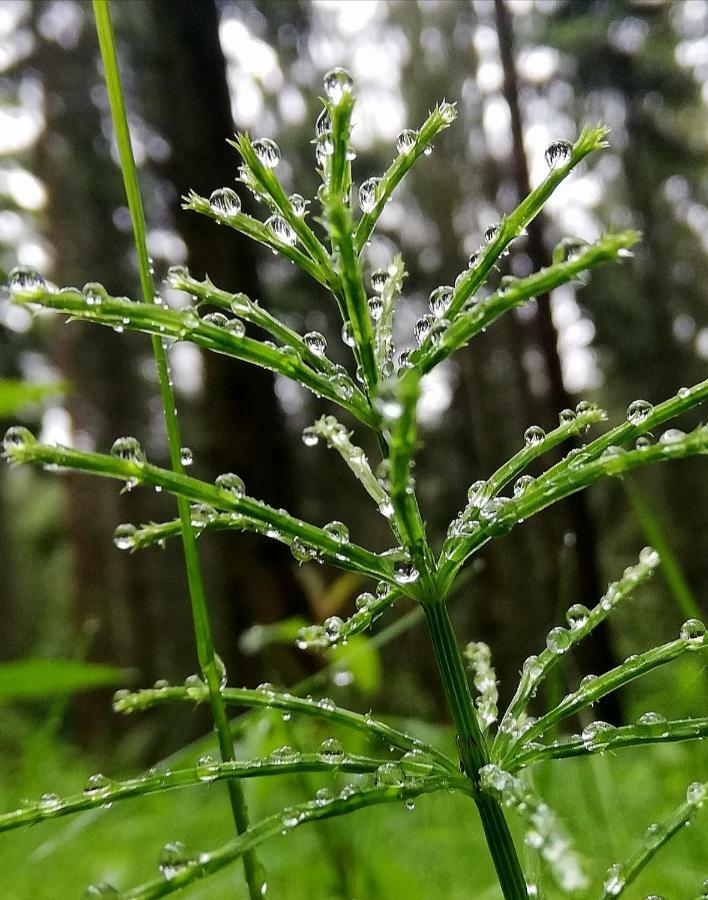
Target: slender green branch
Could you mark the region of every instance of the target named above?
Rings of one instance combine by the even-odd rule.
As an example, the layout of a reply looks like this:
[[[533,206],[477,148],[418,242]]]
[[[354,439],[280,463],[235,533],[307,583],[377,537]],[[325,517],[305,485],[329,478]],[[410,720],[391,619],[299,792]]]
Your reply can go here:
[[[46,795],[38,801],[13,811],[0,815],[0,832],[36,824],[40,822],[106,806],[131,798],[160,793],[183,787],[202,786],[218,781],[290,775],[303,772],[343,773],[373,773],[383,764],[391,761],[352,754],[342,755],[342,759],[328,760],[316,753],[299,753],[297,759],[291,761],[267,758],[221,762],[208,758],[200,761],[196,767],[139,776],[125,781],[113,782],[100,776],[92,776],[83,792],[62,798]]]
[[[337,706],[328,697],[318,701],[277,690],[272,685],[265,685],[258,689],[228,688],[223,689],[224,702],[228,705],[275,709],[315,718],[362,732],[404,752],[421,751],[429,757],[433,763],[448,772],[457,772],[456,766],[447,756],[434,748],[374,718],[371,714],[365,715]],[[208,699],[205,686],[191,683],[189,687],[171,686],[122,693],[113,701],[116,712],[130,713],[147,709],[160,704],[175,702],[203,702]]]
[[[320,265],[316,263],[307,255],[297,248],[277,237],[273,230],[263,223],[244,213],[227,214],[213,207],[207,199],[191,191],[184,199],[183,208],[194,211],[213,219],[219,224],[226,225],[274,251],[288,259],[325,287],[329,287],[328,278]]]
[[[583,159],[590,153],[608,146],[605,139],[609,131],[605,126],[585,127],[574,145],[567,161],[552,168],[546,177],[519,205],[512,213],[505,217],[495,230],[491,239],[480,253],[478,258],[465,276],[456,284],[452,300],[447,313],[448,318],[452,320],[463,307],[466,301],[473,296],[486,280],[493,266],[511,242],[522,234],[526,226],[537,216],[552,193]]]
[[[509,768],[512,772],[533,764],[554,759],[561,759],[615,751],[629,747],[661,743],[671,743],[708,738],[708,717],[677,720],[660,720],[653,724],[643,724],[619,726],[603,735],[601,740],[592,741],[579,735],[575,735],[555,741],[550,745],[538,744],[528,745],[509,763]]]
[[[126,194],[132,223],[143,297],[147,304],[154,304],[155,296],[147,248],[145,221],[127,117],[122,90],[108,0],[92,0],[107,89],[116,136]],[[177,503],[181,522],[183,546],[199,663],[209,688],[210,702],[223,761],[233,760],[235,756],[224,705],[220,693],[223,666],[216,656],[208,615],[200,564],[191,525],[189,505],[186,499],[178,496]],[[181,440],[164,345],[159,336],[152,336],[152,345],[157,367],[171,463],[176,478],[181,475]],[[243,833],[248,827],[248,813],[242,790],[236,781],[228,781],[228,789],[234,821],[238,832]],[[258,864],[254,854],[250,852],[244,856],[244,867],[250,895],[253,900],[260,896],[261,880],[257,873]]]
[[[368,241],[381,213],[396,187],[416,161],[423,155],[428,155],[432,148],[432,142],[438,134],[453,123],[457,115],[454,104],[443,101],[432,111],[415,136],[413,142],[407,145],[407,149],[400,152],[383,175],[378,185],[376,200],[371,210],[364,213],[358,223],[354,238],[354,244],[357,254],[360,254]]]
[[[188,503],[204,504],[208,509],[199,511],[206,525],[213,509],[237,514],[268,530],[271,537],[293,540],[298,539],[314,549],[319,557],[333,565],[353,571],[361,572],[396,584],[392,567],[385,564],[379,556],[349,541],[343,542],[332,536],[328,531],[295,518],[262,502],[243,495],[228,488],[209,484],[179,472],[167,470],[142,461],[134,462],[111,455],[81,451],[70,448],[44,445],[28,439],[23,445],[6,446],[5,453],[11,462],[37,464],[65,468],[124,481],[132,485],[140,484],[158,487]],[[188,507],[191,534],[193,513]]]
[[[482,511],[483,522],[456,543],[454,551],[440,569],[439,582],[443,590],[447,589],[468,557],[492,538],[504,535],[516,525],[553,504],[609,475],[616,476],[650,464],[686,458],[708,452],[708,427],[700,426],[688,434],[678,431],[669,431],[668,436],[654,445],[631,451],[611,450],[599,458],[585,461],[585,450],[573,456],[561,469],[557,465],[548,470],[526,489],[518,499],[508,500]]]
[[[13,292],[13,302],[34,304],[121,331],[128,329],[152,335],[156,341],[169,340],[184,340],[206,349],[273,371],[298,382],[318,396],[325,397],[350,412],[361,421],[373,426],[377,419],[361,392],[356,389],[348,376],[333,367],[327,372],[313,370],[301,356],[296,345],[288,344],[280,348],[245,336],[240,319],[213,321],[209,317],[199,318],[192,309],[178,310],[157,304],[131,302],[125,298],[103,297],[98,304],[78,290],[69,288],[54,292],[43,291]]]
[[[640,873],[664,845],[674,836],[689,824],[693,817],[708,799],[708,782],[694,782],[688,786],[686,800],[673,811],[662,823],[649,826],[640,844],[634,852],[624,863],[611,866],[605,877],[602,900],[610,900],[621,895],[635,880]]]
[[[681,638],[631,657],[605,674],[598,676],[574,692],[568,695],[554,708],[542,716],[522,733],[517,744],[513,745],[502,765],[512,761],[518,749],[536,740],[556,724],[582,709],[587,708],[603,697],[645,674],[672,661],[688,652],[708,651],[708,643],[700,640]],[[603,743],[612,733],[607,728],[603,728],[601,738],[597,741]]]
[[[635,245],[640,237],[637,232],[626,231],[606,235],[585,250],[566,261],[556,263],[525,278],[516,280],[509,286],[472,305],[468,311],[463,310],[454,318],[451,306],[444,321],[448,323],[446,329],[432,331],[420,346],[411,353],[410,362],[422,373],[426,373],[465,344],[474,336],[482,332],[505,312],[523,305],[530,300],[576,278],[584,271],[606,262],[615,260],[621,252]]]
[[[315,800],[293,806],[259,822],[238,838],[218,850],[202,853],[191,863],[180,868],[171,879],[160,878],[122,893],[123,900],[146,900],[165,896],[183,888],[197,880],[221,870],[266,840],[284,831],[288,833],[300,825],[320,820],[349,814],[361,809],[381,804],[413,800],[425,794],[447,789],[451,784],[450,776],[407,781],[399,786],[377,787],[359,790],[353,787],[345,788],[339,797],[322,801]]]
[[[327,251],[307,224],[302,216],[297,214],[272,168],[265,166],[255,151],[248,134],[242,133],[237,135],[236,140],[228,142],[238,150],[256,183],[264,194],[269,197],[300,240],[310,258],[318,268],[317,280],[336,290],[337,282]]]
[[[492,757],[495,761],[504,759],[510,742],[517,737],[517,723],[523,711],[545,677],[558,665],[563,654],[590,634],[611,612],[640,586],[648,581],[659,562],[658,556],[650,547],[640,555],[639,563],[626,569],[621,579],[610,584],[606,593],[601,599],[573,629],[560,629],[557,635],[561,641],[555,639],[537,656],[530,656],[524,664],[516,691],[502,719],[492,746]]]

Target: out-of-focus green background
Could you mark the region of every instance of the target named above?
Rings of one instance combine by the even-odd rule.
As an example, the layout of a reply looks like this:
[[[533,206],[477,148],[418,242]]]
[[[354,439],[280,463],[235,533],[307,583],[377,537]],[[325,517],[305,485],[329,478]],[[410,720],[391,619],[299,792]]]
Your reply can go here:
[[[349,68],[357,83],[354,177],[357,183],[388,165],[398,131],[418,125],[441,97],[458,103],[459,120],[420,163],[387,208],[365,257],[372,269],[402,250],[409,274],[398,313],[399,347],[407,346],[433,286],[453,281],[485,231],[543,176],[546,144],[600,120],[612,126],[611,149],[569,178],[506,264],[518,276],[547,262],[554,242],[566,235],[592,240],[606,227],[639,227],[645,236],[632,261],[597,272],[587,286],[572,285],[501,322],[428,379],[421,407],[423,441],[416,472],[424,514],[437,543],[470,485],[518,449],[529,423],[552,428],[560,408],[591,398],[620,420],[631,399],[659,400],[704,377],[708,352],[708,168],[708,4],[703,0],[510,0],[502,29],[492,0],[116,0],[114,17],[157,279],[175,262],[260,300],[298,329],[324,331],[333,360],[349,363],[328,299],[288,265],[237,236],[180,210],[180,195],[234,184],[239,159],[226,142],[236,128],[277,139],[284,157],[277,171],[289,189],[313,198],[317,186],[312,139],[323,73],[336,64]],[[451,603],[461,640],[484,639],[493,647],[502,698],[508,700],[520,665],[572,602],[591,603],[650,540],[674,562],[635,597],[587,651],[568,661],[550,696],[575,686],[581,676],[674,635],[682,621],[704,605],[708,581],[706,468],[699,459],[607,483],[517,529],[477,559],[474,578]],[[171,517],[170,498],[139,492],[121,496],[113,483],[0,468],[0,660],[79,659],[117,666],[119,686],[184,679],[197,665],[178,546],[127,557],[111,541],[116,523]],[[59,285],[99,280],[113,293],[136,293],[134,257],[89,4],[72,0],[4,0],[0,5],[0,266],[34,265]],[[299,434],[322,407],[292,383],[176,345],[171,352],[182,429],[201,478],[239,471],[251,493],[318,523],[343,518],[355,539],[379,551],[387,547],[385,529],[332,453],[303,447]],[[271,895],[278,898],[498,898],[471,803],[444,795],[421,799],[415,811],[381,809],[271,842],[264,853]],[[165,459],[165,443],[149,341],[44,316],[36,318],[0,303],[0,379],[22,379],[33,388],[19,399],[0,383],[2,426],[21,421],[53,440],[106,450],[117,435],[136,434],[153,460]],[[101,878],[125,888],[155,873],[160,847],[169,839],[212,848],[230,835],[224,790],[213,785],[0,836],[2,898],[69,898]],[[122,720],[110,711],[110,688],[57,698],[0,696],[0,809],[48,791],[73,792],[98,768],[117,775],[138,772],[206,733],[207,715],[178,709]],[[347,615],[362,584],[315,567],[297,568],[286,548],[249,535],[213,535],[200,540],[219,649],[235,684],[294,683],[332,660],[294,650],[291,629],[253,629],[285,619]],[[547,766],[535,778],[575,836],[597,891],[603,870],[626,854],[645,828],[680,802],[689,781],[708,777],[705,748],[669,746]],[[414,731],[451,746],[451,734],[423,627],[413,622],[394,641],[352,641],[326,690],[340,702],[394,716]],[[634,685],[601,715],[629,722],[650,708],[668,715],[706,714],[706,665],[692,657]],[[695,897],[708,870],[706,815],[676,839],[626,896]],[[285,742],[312,746],[326,734],[311,724],[261,716],[240,751],[257,754]],[[280,780],[246,787],[258,815],[310,795],[320,783]],[[236,868],[187,892],[190,897],[234,897]],[[379,632],[408,612],[403,604],[380,624]],[[263,213],[240,190],[247,211]]]

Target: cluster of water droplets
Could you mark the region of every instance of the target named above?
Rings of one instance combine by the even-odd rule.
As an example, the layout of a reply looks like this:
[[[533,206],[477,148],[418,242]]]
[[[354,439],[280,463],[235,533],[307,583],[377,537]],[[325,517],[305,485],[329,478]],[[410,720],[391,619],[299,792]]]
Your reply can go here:
[[[479,641],[468,643],[464,651],[464,655],[473,673],[473,682],[478,695],[475,699],[477,714],[482,730],[486,730],[496,721],[498,714],[498,694],[496,676],[491,660],[491,649],[485,642]]]
[[[480,770],[480,785],[483,790],[498,798],[504,807],[515,810],[524,823],[526,829],[524,839],[527,846],[539,853],[548,865],[558,885],[565,891],[577,891],[587,887],[588,881],[581,867],[579,858],[554,812],[532,789],[526,782],[494,764],[488,764]]]
[[[322,649],[338,644],[345,644],[350,637],[365,630],[389,607],[393,599],[392,588],[385,582],[381,581],[376,586],[375,593],[363,591],[355,599],[355,612],[347,619],[334,615],[328,617],[323,624],[308,625],[300,629],[296,637],[296,646],[301,650]]]

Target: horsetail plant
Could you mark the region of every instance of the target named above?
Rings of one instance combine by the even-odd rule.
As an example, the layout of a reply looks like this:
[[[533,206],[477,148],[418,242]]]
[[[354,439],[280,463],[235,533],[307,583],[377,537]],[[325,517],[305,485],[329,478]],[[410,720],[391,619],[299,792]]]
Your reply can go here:
[[[550,505],[604,478],[656,463],[708,453],[708,426],[685,433],[671,426],[652,443],[650,433],[708,398],[708,380],[655,405],[634,400],[623,422],[565,455],[536,479],[525,473],[531,463],[607,418],[603,410],[584,402],[560,413],[559,426],[548,433],[530,425],[520,450],[485,480],[473,483],[437,554],[428,538],[411,471],[418,443],[417,405],[423,377],[504,314],[604,263],[627,257],[640,236],[634,231],[610,232],[591,244],[565,238],[554,251],[551,265],[524,278],[506,279],[489,294],[481,291],[495,267],[555,190],[587,156],[607,146],[604,126],[586,127],[574,143],[556,142],[547,149],[548,174],[517,208],[487,229],[480,247],[453,283],[432,290],[429,311],[414,326],[416,345],[395,355],[393,323],[406,270],[400,256],[370,275],[371,298],[364,278],[366,245],[393,190],[456,117],[454,104],[441,102],[418,129],[400,133],[392,165],[356,188],[352,181],[350,132],[355,93],[350,74],[337,68],[325,75],[323,109],[317,121],[318,218],[308,217],[310,201],[286,192],[276,173],[281,151],[273,141],[239,134],[233,143],[242,160],[238,179],[269,211],[265,222],[243,213],[237,191],[218,186],[208,199],[190,192],[183,205],[262,243],[297,266],[331,294],[341,319],[342,339],[352,353],[352,372],[328,360],[324,336],[314,331],[301,336],[249,297],[195,278],[182,266],[169,270],[169,285],[193,296],[193,306],[177,309],[157,301],[145,243],[145,226],[106,0],[94,0],[97,28],[138,257],[142,298],[111,297],[99,284],[58,289],[29,268],[14,268],[8,279],[9,301],[114,328],[150,334],[157,366],[170,452],[170,468],[150,464],[136,438],[119,436],[108,454],[40,443],[25,428],[12,427],[4,437],[7,461],[110,477],[128,487],[153,486],[176,496],[178,517],[168,522],[117,526],[115,544],[132,552],[180,535],[183,545],[201,675],[191,675],[182,686],[165,684],[115,695],[115,711],[128,713],[170,703],[210,704],[221,758],[205,757],[193,766],[117,782],[93,775],[82,794],[62,799],[52,794],[0,817],[2,831],[152,793],[225,781],[238,834],[219,848],[193,856],[176,842],[165,846],[158,878],[130,890],[95,884],[87,894],[147,898],[167,895],[242,859],[251,899],[265,892],[265,877],[254,853],[268,838],[307,823],[442,790],[466,793],[476,805],[504,898],[515,900],[536,894],[525,878],[504,811],[519,814],[528,844],[564,892],[588,891],[589,882],[562,822],[529,784],[525,770],[543,760],[595,754],[628,746],[706,738],[708,717],[669,721],[650,711],[628,726],[592,721],[578,734],[554,739],[554,726],[606,695],[683,654],[706,651],[705,627],[696,619],[687,620],[676,639],[628,659],[605,674],[585,676],[578,688],[536,719],[527,708],[539,686],[564,655],[646,582],[661,560],[648,546],[591,610],[576,603],[567,611],[567,626],[551,628],[544,648],[524,662],[517,691],[501,716],[490,647],[480,642],[469,644],[463,658],[445,605],[475,552]],[[213,645],[196,543],[202,531],[253,531],[288,545],[298,564],[324,563],[374,580],[347,621],[335,616],[302,629],[296,641],[300,649],[331,647],[368,628],[391,604],[405,597],[422,608],[457,737],[458,760],[374,717],[266,685],[253,689],[231,687]],[[321,528],[249,496],[240,475],[225,472],[212,484],[187,475],[168,369],[168,347],[180,340],[289,377],[328,403],[327,411],[302,434],[307,447],[321,441],[340,455],[391,529],[391,547],[381,552],[351,542],[346,524],[336,520]],[[361,732],[394,750],[396,758],[350,754],[332,737],[313,753],[283,746],[264,758],[237,761],[226,709],[233,706],[297,713]],[[312,772],[368,775],[368,786],[348,785],[337,795],[323,789],[313,798],[250,825],[240,779]],[[650,833],[626,864],[611,866],[597,896],[616,897],[706,798],[706,784],[695,782],[678,812]],[[375,433],[380,458],[370,461],[355,439],[363,428]],[[248,336],[247,326],[261,328],[270,340]],[[474,699],[464,660],[472,671]],[[342,423],[330,409],[339,406]]]

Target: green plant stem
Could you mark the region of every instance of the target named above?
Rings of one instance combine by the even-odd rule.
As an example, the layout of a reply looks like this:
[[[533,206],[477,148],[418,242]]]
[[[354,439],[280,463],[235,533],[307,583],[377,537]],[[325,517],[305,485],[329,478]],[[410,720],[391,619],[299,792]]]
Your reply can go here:
[[[446,606],[443,602],[427,603],[424,608],[433,648],[457,734],[458,751],[462,767],[475,788],[474,798],[480,815],[485,835],[505,900],[526,900],[528,894],[525,880],[511,835],[501,807],[496,799],[479,792],[479,769],[489,762],[488,747],[479,727],[462,659]]]
[[[142,291],[146,303],[154,302],[154,290],[147,248],[145,220],[120,78],[108,0],[92,0],[107,89],[120,157],[121,167],[132,224]],[[182,537],[199,663],[209,690],[211,706],[222,758],[225,762],[236,760],[224,702],[221,693],[221,678],[209,622],[201,569],[191,522],[189,501],[178,496],[177,503],[182,526]],[[152,335],[151,340],[157,367],[171,462],[174,471],[182,472],[180,435],[165,349],[159,337]],[[247,809],[242,789],[238,782],[229,780],[228,791],[234,820],[238,834],[245,832],[249,825]],[[258,865],[254,852],[250,851],[244,855],[244,866],[251,899],[256,900],[261,896],[261,878],[257,875]]]

